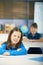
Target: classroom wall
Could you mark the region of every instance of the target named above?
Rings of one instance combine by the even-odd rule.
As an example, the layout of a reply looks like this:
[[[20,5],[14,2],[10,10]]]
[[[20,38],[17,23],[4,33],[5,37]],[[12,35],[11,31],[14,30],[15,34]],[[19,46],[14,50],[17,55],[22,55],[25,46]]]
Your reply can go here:
[[[29,31],[30,33],[30,27],[33,22],[34,24],[34,20],[33,19],[29,19],[28,21],[28,25]]]
[[[24,19],[0,19],[0,24],[4,24],[8,23],[9,24],[14,24],[18,26],[27,25],[28,24],[26,20]]]
[[[43,29],[42,31],[43,25],[43,2],[35,2],[34,11],[34,23],[35,21],[38,25],[38,32],[42,34],[43,34]]]

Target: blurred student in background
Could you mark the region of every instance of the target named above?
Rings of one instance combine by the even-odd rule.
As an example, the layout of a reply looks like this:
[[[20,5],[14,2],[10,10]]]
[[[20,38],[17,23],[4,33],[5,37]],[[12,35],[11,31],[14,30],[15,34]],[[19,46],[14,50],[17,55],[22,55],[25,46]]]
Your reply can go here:
[[[30,27],[30,32],[27,36],[27,39],[25,36],[23,39],[24,41],[35,42],[43,42],[43,38],[41,38],[41,34],[37,32],[38,29],[38,25],[35,23],[33,23]]]

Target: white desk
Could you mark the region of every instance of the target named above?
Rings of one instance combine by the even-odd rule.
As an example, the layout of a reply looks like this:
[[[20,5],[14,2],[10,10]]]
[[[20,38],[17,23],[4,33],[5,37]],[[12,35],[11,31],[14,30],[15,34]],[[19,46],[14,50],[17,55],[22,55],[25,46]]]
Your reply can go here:
[[[27,50],[28,50],[29,47],[38,47],[43,48],[43,42],[23,42],[24,45]]]
[[[28,55],[16,56],[1,56],[0,59],[0,65],[43,65],[43,62],[41,62],[28,59],[31,58],[43,56],[42,54],[40,55],[41,54],[35,55],[30,54]]]

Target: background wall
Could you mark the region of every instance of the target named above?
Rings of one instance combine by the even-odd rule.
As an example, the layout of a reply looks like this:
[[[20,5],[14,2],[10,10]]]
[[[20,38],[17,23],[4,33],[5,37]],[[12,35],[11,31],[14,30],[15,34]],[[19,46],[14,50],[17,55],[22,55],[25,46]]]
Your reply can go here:
[[[18,26],[27,25],[28,24],[26,20],[24,19],[0,19],[0,24],[7,24],[5,23],[12,24],[16,24]]]
[[[43,2],[16,2],[16,3],[14,2],[14,3],[13,2],[12,3],[10,2],[5,1],[5,2],[0,2],[0,4],[1,6],[0,6],[0,24],[6,24],[6,23],[9,23],[9,24],[16,24],[17,26],[19,26],[19,27],[23,25],[27,25],[29,29],[30,32],[30,25],[34,22],[36,22],[38,24],[38,32],[41,33],[43,37],[43,31],[42,28],[43,28]],[[21,4],[21,9],[20,9],[20,4]],[[8,17],[12,16],[11,18]],[[11,4],[13,4],[12,6]],[[24,13],[25,10],[25,13]],[[13,9],[12,8],[13,7]],[[9,10],[7,11],[7,10]],[[12,11],[12,10],[14,10]],[[18,14],[18,13],[20,13]],[[10,14],[12,14],[10,15]],[[21,14],[23,14],[21,15]],[[22,15],[24,15],[22,16]],[[15,16],[13,17],[13,16]],[[15,3],[15,4],[14,3]],[[5,4],[5,5],[4,4]],[[10,6],[9,5],[10,5]],[[15,6],[14,6],[15,5]],[[7,9],[6,9],[7,8]],[[11,10],[10,9],[11,9]],[[9,11],[9,12],[8,12]],[[20,11],[21,11],[21,12]],[[11,13],[12,12],[12,13]],[[17,16],[16,15],[17,15]],[[20,17],[21,16],[21,17]],[[22,18],[23,17],[23,18]]]
[[[43,2],[35,2],[34,11],[34,23],[35,21],[38,25],[38,32],[42,33],[43,35]]]

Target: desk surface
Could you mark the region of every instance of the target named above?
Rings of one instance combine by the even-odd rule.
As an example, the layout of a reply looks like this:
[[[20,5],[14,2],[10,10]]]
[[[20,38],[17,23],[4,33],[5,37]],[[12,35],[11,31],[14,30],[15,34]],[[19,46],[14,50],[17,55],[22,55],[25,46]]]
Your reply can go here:
[[[25,46],[27,50],[29,47],[39,47],[43,48],[43,42],[23,42],[23,43]]]
[[[31,58],[42,57],[43,55],[43,54],[39,55],[41,54],[36,55],[35,53],[34,55],[32,54],[27,55],[29,54],[25,55],[19,56],[0,56],[0,65],[42,65],[43,63],[43,62],[36,61],[32,60],[29,59]]]

